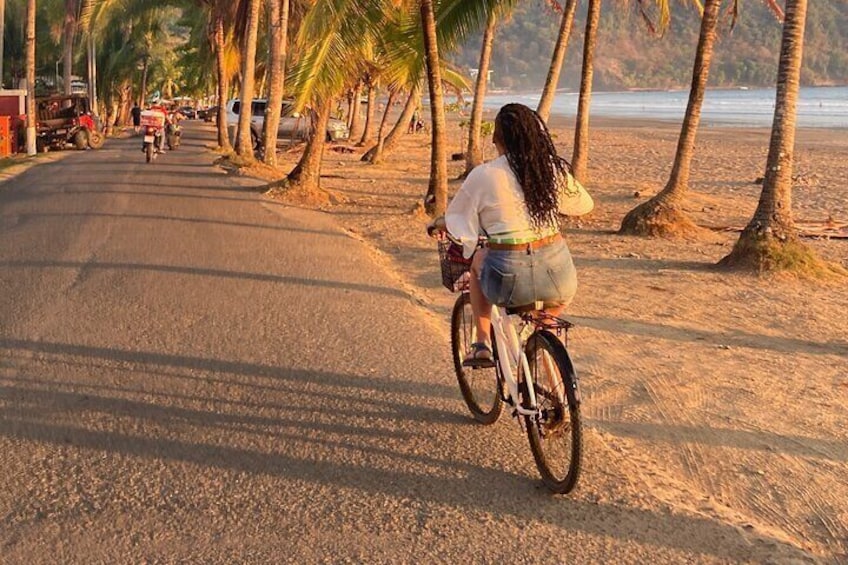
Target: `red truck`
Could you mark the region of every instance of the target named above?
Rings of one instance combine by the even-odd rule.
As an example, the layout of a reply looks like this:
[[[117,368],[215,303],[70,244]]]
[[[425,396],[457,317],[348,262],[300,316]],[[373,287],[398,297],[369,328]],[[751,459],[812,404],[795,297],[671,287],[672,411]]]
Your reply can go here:
[[[104,144],[104,137],[97,127],[90,110],[88,97],[84,95],[55,95],[47,97],[36,98],[37,122],[36,126],[37,134],[36,142],[39,153],[49,148],[63,148],[68,144],[72,144],[78,149],[99,149]]]

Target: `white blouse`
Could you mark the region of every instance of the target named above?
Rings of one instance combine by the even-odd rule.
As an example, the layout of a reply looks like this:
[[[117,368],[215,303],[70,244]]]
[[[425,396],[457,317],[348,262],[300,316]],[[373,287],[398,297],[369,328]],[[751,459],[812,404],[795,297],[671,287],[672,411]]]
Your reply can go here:
[[[469,259],[476,249],[479,236],[486,235],[494,239],[505,238],[530,241],[556,233],[557,225],[542,231],[534,229],[526,205],[521,187],[504,154],[497,158],[474,168],[469,174],[448,207],[445,216],[447,231],[463,244],[463,255]],[[567,185],[563,183],[560,193],[559,214],[578,216],[590,212],[594,206],[592,199],[576,179],[568,174]]]

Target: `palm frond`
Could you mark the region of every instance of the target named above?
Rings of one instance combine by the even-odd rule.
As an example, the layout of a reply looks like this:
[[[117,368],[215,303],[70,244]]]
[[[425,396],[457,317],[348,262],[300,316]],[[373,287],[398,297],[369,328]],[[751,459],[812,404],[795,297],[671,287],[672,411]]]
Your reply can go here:
[[[296,108],[302,108],[311,101],[322,101],[336,96],[343,90],[350,75],[358,73],[362,67],[362,52],[367,49],[366,43],[373,37],[378,36],[385,17],[382,3],[366,0],[317,0],[305,17],[297,37],[301,55],[286,82],[294,91]]]
[[[500,14],[507,13],[518,4],[518,0],[445,0],[436,6],[436,24],[439,49],[449,52],[454,50],[471,35],[480,31],[487,21],[488,15],[491,11],[496,11]]]

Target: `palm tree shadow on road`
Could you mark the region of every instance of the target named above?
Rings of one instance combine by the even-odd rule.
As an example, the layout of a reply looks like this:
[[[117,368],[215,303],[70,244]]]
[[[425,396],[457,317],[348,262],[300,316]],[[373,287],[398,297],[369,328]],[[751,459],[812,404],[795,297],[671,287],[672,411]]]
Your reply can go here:
[[[542,522],[595,535],[732,560],[764,555],[780,542],[767,537],[756,538],[754,544],[734,526],[696,516],[630,507],[615,503],[549,496],[534,478],[452,456],[441,447],[422,450],[415,446],[443,441],[450,428],[469,420],[431,407],[429,400],[457,396],[451,386],[397,379],[323,372],[188,356],[26,340],[0,339],[0,348],[25,360],[39,356],[38,373],[19,379],[0,377],[0,394],[11,400],[0,407],[0,435],[9,439],[134,458],[134,465],[166,464],[177,469],[187,463],[192,473],[228,471],[357,490],[371,496],[406,499],[412,492],[417,500],[501,516],[511,516],[524,523]],[[103,361],[104,377],[118,365],[136,374],[145,388],[141,396],[134,389],[100,387],[101,377],[90,386],[66,381],[62,390],[43,380],[53,363],[59,369],[75,359]],[[211,378],[229,383],[231,390],[259,385],[271,387],[262,394],[262,406],[231,404],[226,398],[210,405],[209,399],[172,395],[174,379],[195,379],[199,388]],[[306,452],[356,452],[358,464],[325,457],[304,457],[291,447],[306,446]],[[305,404],[294,411],[287,403],[269,403],[272,393],[291,399],[293,388]],[[137,422],[133,429],[153,431],[136,434],[119,431],[109,421],[118,418]],[[401,421],[428,423],[423,427],[413,427],[416,438],[395,425]],[[364,413],[377,427],[357,425]],[[149,388],[162,390],[151,400]],[[337,412],[338,402],[348,407]]]

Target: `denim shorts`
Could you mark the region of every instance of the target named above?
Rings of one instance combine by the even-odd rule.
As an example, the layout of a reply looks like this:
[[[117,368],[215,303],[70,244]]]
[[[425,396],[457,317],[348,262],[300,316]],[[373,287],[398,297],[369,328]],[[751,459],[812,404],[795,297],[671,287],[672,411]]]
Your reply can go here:
[[[565,241],[560,240],[535,250],[489,250],[483,263],[480,276],[481,288],[485,296],[492,304],[511,307],[525,306],[540,301],[552,304],[567,304],[571,302],[577,291],[577,279],[576,272],[570,252]]]

